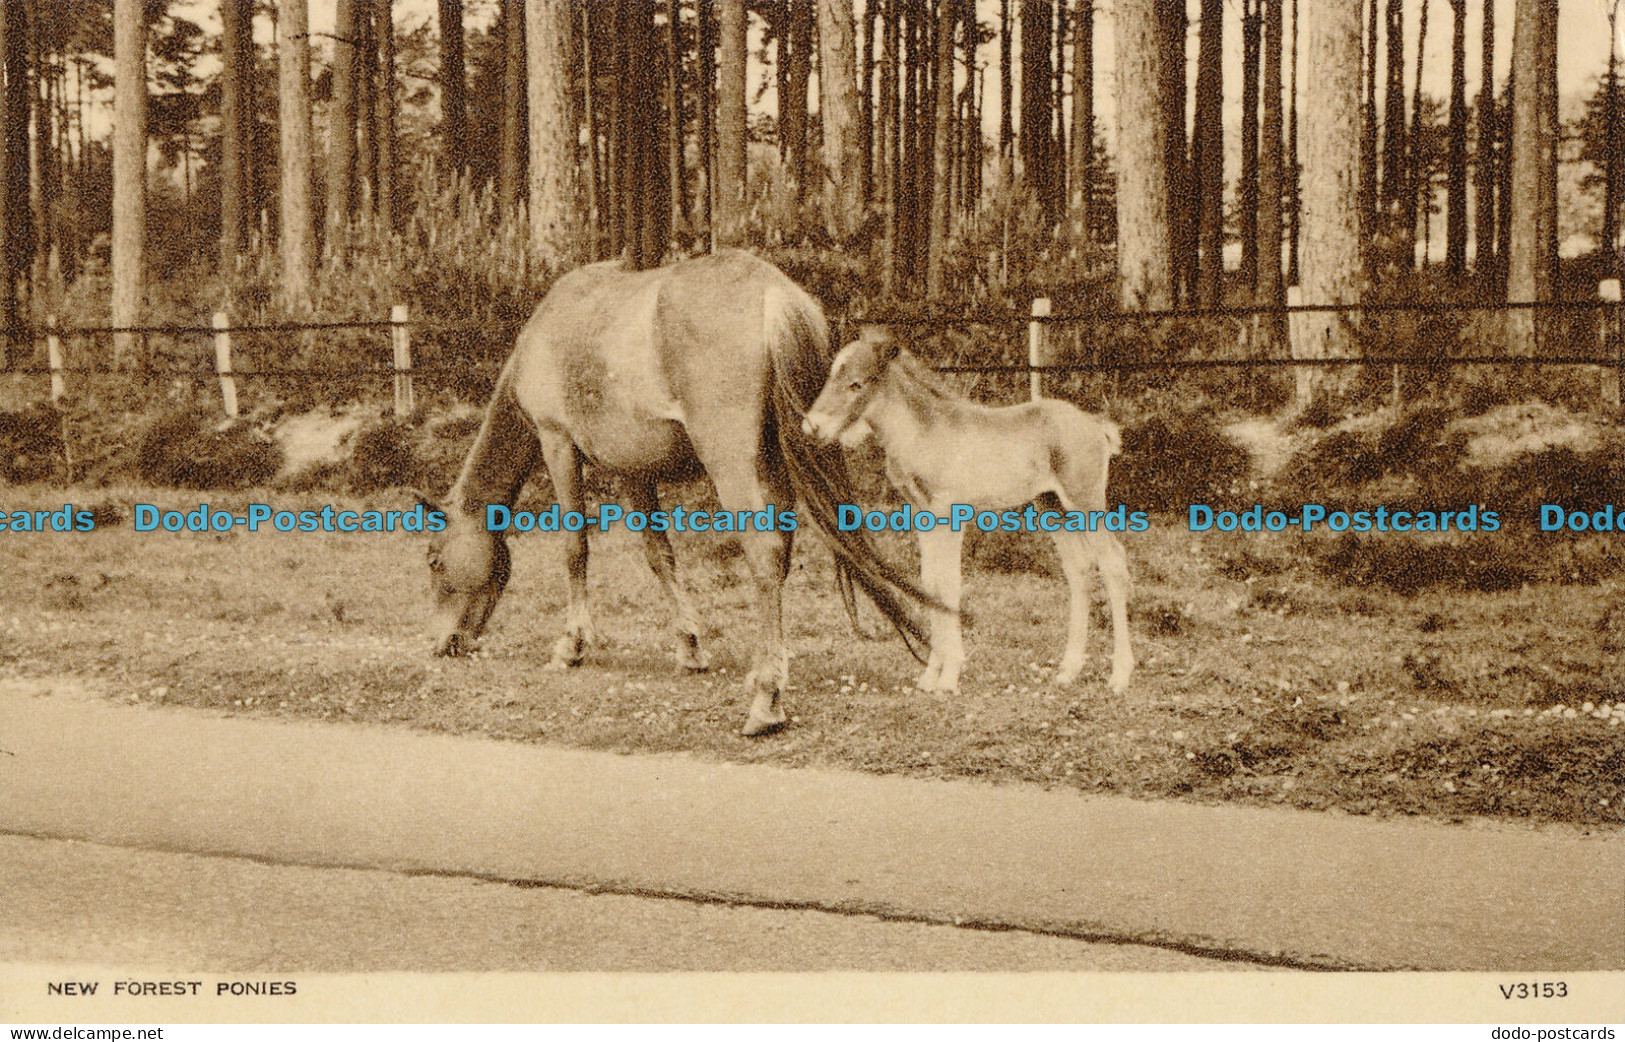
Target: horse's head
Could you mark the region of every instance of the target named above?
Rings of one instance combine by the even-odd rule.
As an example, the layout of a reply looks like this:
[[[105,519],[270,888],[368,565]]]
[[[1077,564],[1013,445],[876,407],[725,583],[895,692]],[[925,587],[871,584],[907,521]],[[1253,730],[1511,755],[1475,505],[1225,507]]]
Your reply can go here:
[[[444,510],[448,527],[431,535],[427,554],[434,603],[432,628],[436,655],[458,655],[472,651],[510,576],[510,557],[506,543],[499,533],[488,531],[474,518],[455,510]]]
[[[804,418],[802,428],[805,434],[822,445],[838,440],[848,448],[856,447],[869,437],[872,430],[864,416],[880,389],[884,376],[898,352],[898,345],[886,327],[867,327],[858,340],[845,345],[836,356],[825,385]]]

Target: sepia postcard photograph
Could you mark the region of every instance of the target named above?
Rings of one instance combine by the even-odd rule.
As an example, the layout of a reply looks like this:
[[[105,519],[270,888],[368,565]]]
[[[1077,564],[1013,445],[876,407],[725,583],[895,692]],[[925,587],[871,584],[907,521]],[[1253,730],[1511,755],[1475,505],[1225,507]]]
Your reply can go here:
[[[1587,0],[0,0],[0,1020],[15,1038],[96,1038],[85,1025],[306,1025],[777,1022],[1448,1025],[1482,1038],[1615,1039],[1625,1010],[1625,4]]]

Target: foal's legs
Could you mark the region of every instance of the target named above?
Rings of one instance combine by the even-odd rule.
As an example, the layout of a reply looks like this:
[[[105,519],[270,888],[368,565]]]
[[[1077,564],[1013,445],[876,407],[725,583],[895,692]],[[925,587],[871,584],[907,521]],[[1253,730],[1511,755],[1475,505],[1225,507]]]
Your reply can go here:
[[[1130,583],[1125,551],[1121,543],[1113,533],[1103,530],[1085,533],[1084,537],[1099,567],[1109,598],[1112,618],[1114,647],[1109,687],[1113,693],[1120,694],[1127,688],[1135,663],[1130,641],[1127,613],[1127,595]]]
[[[960,614],[962,533],[944,526],[918,532],[921,566],[921,586],[942,605],[931,609],[931,649],[926,668],[915,683],[923,691],[957,691],[964,656]]]
[[[561,669],[577,665],[582,661],[587,645],[597,640],[588,608],[587,579],[588,538],[584,527],[580,531],[563,533],[568,582],[565,630],[553,647],[548,669]],[[556,499],[562,511],[582,511],[584,504],[582,482],[582,455],[568,436],[543,430],[540,440]]]
[[[675,567],[675,556],[667,533],[646,527],[642,534],[643,547],[648,564],[660,585],[672,614],[672,623],[676,639],[676,656],[679,669],[690,672],[702,672],[708,668],[708,657],[701,647],[699,624],[693,608],[677,579]],[[654,481],[632,481],[628,486],[629,501],[633,510],[650,514],[660,508]]]
[[[1053,682],[1058,685],[1066,685],[1076,679],[1086,661],[1093,579],[1093,556],[1085,542],[1083,533],[1058,531],[1052,534],[1069,590],[1069,615],[1066,646]]]

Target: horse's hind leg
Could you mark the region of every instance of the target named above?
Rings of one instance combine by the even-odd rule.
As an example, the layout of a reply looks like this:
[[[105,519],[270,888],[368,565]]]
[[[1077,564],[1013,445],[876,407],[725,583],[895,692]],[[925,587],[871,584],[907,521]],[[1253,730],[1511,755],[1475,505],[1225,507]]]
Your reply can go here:
[[[700,646],[700,631],[697,617],[677,578],[675,556],[667,533],[646,527],[642,533],[643,546],[647,562],[660,585],[671,612],[676,641],[676,658],[679,669],[689,672],[704,672],[708,667],[708,657]],[[629,501],[633,510],[649,514],[660,508],[654,481],[636,481],[629,486]]]
[[[1052,534],[1069,590],[1069,614],[1066,646],[1053,681],[1057,685],[1069,684],[1076,679],[1086,661],[1091,607],[1093,555],[1081,532],[1057,532]]]
[[[561,669],[578,665],[582,661],[587,646],[597,640],[589,612],[587,583],[588,537],[584,526],[580,531],[563,533],[568,584],[565,630],[553,646],[549,669]],[[584,504],[581,455],[574,444],[566,435],[543,431],[540,440],[556,499],[561,511],[582,511]]]
[[[765,735],[783,727],[788,720],[779,700],[788,678],[788,652],[783,637],[782,592],[789,568],[793,533],[773,530],[765,532],[749,530],[740,535],[755,585],[755,600],[759,628],[746,685],[752,696],[752,705],[742,733],[747,736]],[[783,471],[758,476],[754,461],[729,461],[731,466],[707,464],[723,509],[731,511],[759,511],[771,502],[781,511],[794,508],[794,494]]]

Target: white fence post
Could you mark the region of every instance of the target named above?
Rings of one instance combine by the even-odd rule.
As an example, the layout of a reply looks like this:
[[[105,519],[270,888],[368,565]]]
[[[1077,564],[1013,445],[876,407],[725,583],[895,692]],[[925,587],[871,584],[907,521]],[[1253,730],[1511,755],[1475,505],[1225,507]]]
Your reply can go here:
[[[46,319],[48,358],[50,373],[50,399],[53,406],[57,406],[65,395],[65,378],[63,373],[64,365],[60,338],[57,331],[57,316],[51,315]]]
[[[213,314],[212,323],[214,330],[215,365],[219,379],[225,412],[228,418],[236,418],[238,414],[238,405],[235,380],[232,369],[229,319],[226,313],[218,311]]]
[[[1051,313],[1051,300],[1047,298],[1035,298],[1031,306],[1031,314],[1034,320],[1029,322],[1028,351],[1029,366],[1034,367],[1035,371],[1030,372],[1030,395],[1035,401],[1043,396],[1043,373],[1035,369],[1046,364],[1045,335],[1044,323],[1036,320],[1048,317]]]
[[[1620,314],[1621,284],[1619,279],[1605,279],[1598,283],[1598,295],[1601,300],[1613,303],[1615,307],[1604,309],[1599,313],[1598,332],[1599,357],[1606,358],[1609,340],[1613,340],[1614,364],[1602,368],[1601,384],[1603,400],[1608,405],[1618,407],[1621,403],[1621,377],[1625,362],[1621,346],[1621,330],[1617,327]],[[1610,326],[1614,326],[1613,335],[1610,339]]]
[[[415,400],[411,372],[412,366],[408,324],[408,307],[398,303],[391,308],[391,337],[393,352],[393,364],[396,371],[394,378],[394,412],[399,417],[404,417],[415,411]]]

